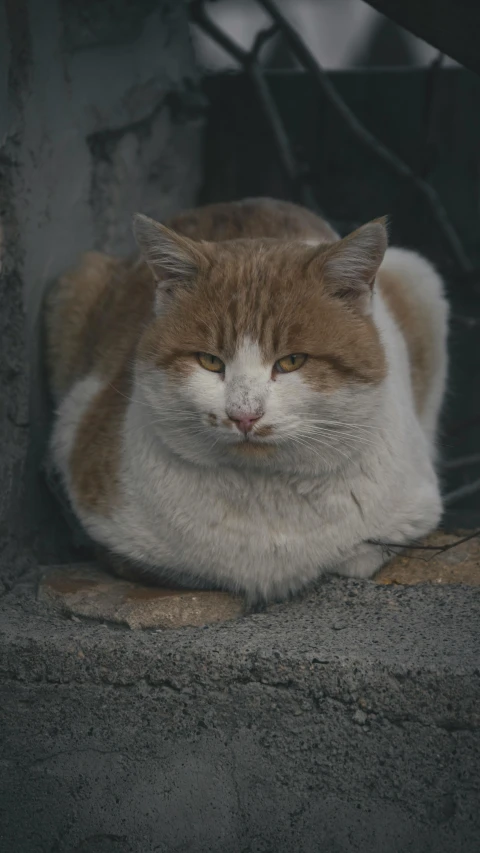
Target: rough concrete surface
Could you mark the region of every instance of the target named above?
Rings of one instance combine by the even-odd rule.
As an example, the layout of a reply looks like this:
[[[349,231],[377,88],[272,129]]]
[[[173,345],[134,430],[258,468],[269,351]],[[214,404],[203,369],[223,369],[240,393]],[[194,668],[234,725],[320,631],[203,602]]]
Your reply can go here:
[[[0,617],[1,848],[15,853],[134,851],[138,853],[266,853],[387,853],[478,853],[480,830],[480,588],[433,585],[406,587],[330,578],[301,600],[271,609],[268,613],[213,626],[154,632],[138,631],[63,618],[34,598],[26,582],[4,597]]]

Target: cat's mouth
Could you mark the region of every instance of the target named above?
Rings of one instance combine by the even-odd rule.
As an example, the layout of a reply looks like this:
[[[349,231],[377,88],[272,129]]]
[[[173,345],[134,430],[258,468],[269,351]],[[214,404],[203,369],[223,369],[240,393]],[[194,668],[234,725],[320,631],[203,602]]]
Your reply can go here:
[[[273,427],[263,427],[264,431],[269,430],[262,434],[260,429],[252,433],[247,434],[232,445],[232,450],[245,455],[266,455],[275,451],[275,445],[271,442],[265,440],[266,437],[271,435],[273,431]]]
[[[244,456],[248,456],[257,457],[271,455],[275,452],[275,446],[271,443],[247,441],[238,442],[231,447],[233,451]]]

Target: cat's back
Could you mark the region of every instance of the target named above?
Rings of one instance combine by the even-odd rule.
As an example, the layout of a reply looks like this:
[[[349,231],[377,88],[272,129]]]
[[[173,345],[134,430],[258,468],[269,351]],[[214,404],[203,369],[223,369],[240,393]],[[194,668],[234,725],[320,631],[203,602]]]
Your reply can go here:
[[[173,230],[195,240],[219,241],[250,238],[263,238],[311,240],[317,242],[331,242],[339,239],[331,226],[317,215],[307,209],[286,201],[267,198],[248,198],[240,201],[213,204],[186,211],[170,219],[166,224]]]
[[[98,252],[88,252],[81,259],[80,263],[60,277],[50,288],[45,302],[46,352],[47,367],[52,392],[57,402],[63,398],[75,382],[91,374],[110,379],[122,373],[128,360],[132,355],[142,327],[152,312],[154,289],[151,273],[146,266],[135,261],[118,259]]]
[[[439,410],[444,393],[447,371],[448,306],[444,293],[443,281],[433,266],[423,257],[413,251],[399,248],[388,248],[377,277],[380,293],[405,341],[409,363],[411,385],[416,412],[429,438],[434,440]]]

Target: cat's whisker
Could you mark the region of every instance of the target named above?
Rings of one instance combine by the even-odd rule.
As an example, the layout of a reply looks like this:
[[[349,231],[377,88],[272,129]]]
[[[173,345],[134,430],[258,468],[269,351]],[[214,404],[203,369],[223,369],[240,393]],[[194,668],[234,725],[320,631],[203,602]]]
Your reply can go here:
[[[354,436],[341,435],[337,437],[342,438],[342,446],[345,445],[354,449],[358,449],[357,443],[363,444],[367,443],[360,437]],[[339,449],[338,444],[334,442],[326,441],[327,445],[333,449]],[[310,433],[304,433],[302,434],[309,437],[313,440],[319,440],[318,435],[313,435]],[[322,438],[328,438],[328,433],[326,434],[320,433]],[[372,442],[368,442],[368,444],[372,444]]]
[[[336,446],[327,442],[323,441],[317,437],[310,436],[303,434],[301,434],[303,438],[305,438],[309,441],[322,444],[322,446],[327,447],[328,449],[338,453],[348,460],[352,464],[354,463],[350,456],[342,450]]]
[[[352,422],[334,421],[315,418],[309,418],[306,416],[302,416],[301,413],[296,417],[299,417],[303,423],[310,425],[329,427],[336,428],[334,427],[341,426],[361,430],[370,434],[374,431],[382,432],[384,428],[374,425],[365,425]]]
[[[202,416],[201,414],[193,412],[178,410],[170,412],[162,412],[161,416],[165,421],[169,421],[178,422],[181,420],[201,420]],[[160,413],[157,408],[155,410],[157,414],[161,414]]]
[[[318,448],[312,446],[312,444],[308,442],[303,442],[302,445],[307,449],[309,454],[312,454],[321,460],[323,469],[331,470],[332,466],[332,461],[327,457],[319,452]],[[336,451],[336,448],[333,448],[326,444],[320,443],[330,451]],[[344,456],[346,455],[341,453],[340,455]]]
[[[371,434],[371,432],[359,429],[354,426],[346,427],[338,427],[322,426],[315,424],[300,424],[301,428],[308,429],[313,432],[321,432],[327,435],[335,436],[350,435],[360,436],[366,441],[371,441],[373,444],[379,437]]]
[[[314,455],[321,459],[322,463],[325,465],[326,462],[325,457],[321,456],[321,455],[317,449],[311,447],[305,442],[297,436],[295,437],[289,437],[294,444],[298,444],[300,447],[305,448],[314,453]]]
[[[373,440],[365,438],[364,436],[339,430],[328,430],[324,428],[316,427],[310,429],[308,433],[304,434],[318,434],[327,437],[342,439],[352,439],[357,442],[374,446],[377,446],[377,442]]]
[[[163,423],[162,419],[158,419],[160,420],[149,421],[136,426],[133,430],[132,429],[130,435],[136,435],[139,431],[156,427],[161,426]],[[184,432],[188,434],[195,434],[191,427],[178,427],[176,430],[176,434],[182,433]]]
[[[150,402],[129,396],[124,393],[110,381],[109,386],[125,399],[134,404],[138,404],[150,409],[156,413],[159,411],[159,407]],[[172,412],[162,412],[162,416],[166,421],[170,415],[172,420],[176,420],[180,414],[184,418],[189,416],[193,419],[198,419],[201,415],[186,409],[175,408]]]
[[[309,436],[307,436],[302,433],[297,431],[295,434],[291,434],[287,435],[288,439],[293,442],[297,442],[310,451],[315,451],[315,449],[312,445],[312,441],[325,447],[329,449],[336,450],[333,448],[326,442],[324,442],[319,439],[313,439]]]
[[[128,401],[132,403],[141,405],[153,409],[155,412],[156,410],[155,406],[149,402],[140,400],[137,398],[132,397],[124,393],[112,382],[108,382],[108,386],[111,388],[122,397]]]

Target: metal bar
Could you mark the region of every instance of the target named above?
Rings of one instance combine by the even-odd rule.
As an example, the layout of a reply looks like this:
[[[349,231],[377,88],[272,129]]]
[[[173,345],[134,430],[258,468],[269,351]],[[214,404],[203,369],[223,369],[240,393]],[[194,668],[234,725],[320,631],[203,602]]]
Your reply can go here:
[[[400,177],[410,182],[428,205],[433,218],[447,243],[458,267],[464,272],[471,271],[471,265],[461,242],[435,189],[429,184],[417,176],[409,166],[375,137],[358,119],[338,93],[326,73],[295,30],[286,19],[272,0],[257,0],[278,26],[296,57],[310,73],[324,95],[356,137],[358,141]]]
[[[480,74],[480,53],[478,47],[478,36],[480,29],[480,5],[477,0],[364,0],[371,6],[403,27],[478,74]]]

